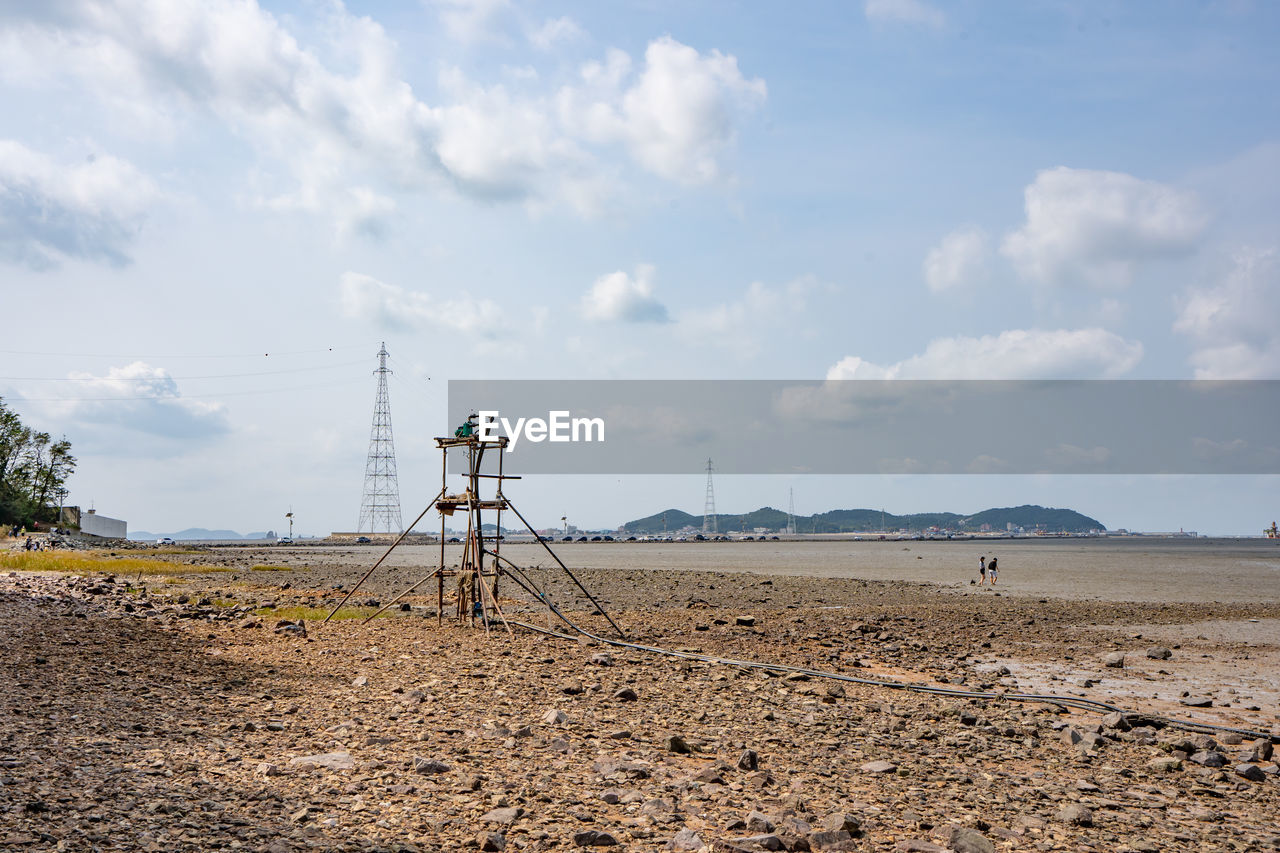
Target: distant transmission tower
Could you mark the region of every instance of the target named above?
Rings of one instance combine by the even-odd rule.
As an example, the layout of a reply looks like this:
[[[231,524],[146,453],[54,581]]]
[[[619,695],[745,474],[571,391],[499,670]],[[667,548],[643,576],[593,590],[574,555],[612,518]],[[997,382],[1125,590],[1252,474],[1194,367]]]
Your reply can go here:
[[[789,505],[787,531],[787,535],[795,535],[796,531],[794,514],[794,491],[792,487],[789,491]]]
[[[398,533],[402,531],[402,523],[387,382],[387,375],[391,372],[386,365],[388,355],[384,342],[378,354],[379,360],[377,391],[367,462],[363,494],[357,532],[379,532]]]
[[[704,534],[717,534],[716,514],[712,476],[713,468],[710,457],[707,461],[707,478],[703,530]]]

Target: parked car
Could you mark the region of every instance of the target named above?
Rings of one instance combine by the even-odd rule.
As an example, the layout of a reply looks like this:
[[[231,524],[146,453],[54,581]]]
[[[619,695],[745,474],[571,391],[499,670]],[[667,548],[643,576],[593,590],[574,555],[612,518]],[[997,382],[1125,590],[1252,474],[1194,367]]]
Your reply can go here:
[[[371,543],[372,540],[367,536],[358,536],[355,541],[358,544],[366,544]]]
[[[169,537],[163,537],[156,540],[157,546],[171,546],[176,545],[176,541]]]
[[[276,544],[281,545],[293,545],[293,539],[289,537],[280,537],[276,540]]]

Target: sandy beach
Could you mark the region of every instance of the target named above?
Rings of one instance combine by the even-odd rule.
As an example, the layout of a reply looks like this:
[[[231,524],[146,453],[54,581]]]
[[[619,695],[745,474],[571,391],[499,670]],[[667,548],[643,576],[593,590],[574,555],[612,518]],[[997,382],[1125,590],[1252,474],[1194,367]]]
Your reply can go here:
[[[637,644],[960,691],[1054,694],[1062,703],[952,697],[669,657],[591,642],[437,622],[435,587],[364,628],[356,619],[289,627],[304,607],[332,607],[382,552],[369,546],[222,547],[162,555],[185,570],[170,577],[3,573],[0,579],[5,724],[0,732],[0,848],[37,850],[564,850],[600,847],[627,850],[1260,850],[1280,848],[1280,789],[1269,743],[1239,733],[1180,730],[1162,717],[1280,735],[1280,549],[1256,541],[1010,541],[976,542],[565,543],[556,550]],[[603,636],[609,626],[533,546],[504,547],[574,620]],[[419,546],[399,551],[351,601],[370,611],[434,567],[439,549]],[[545,610],[506,583],[499,593],[510,618],[553,626]],[[1003,569],[997,589],[975,586],[977,556],[995,553]],[[1117,705],[1130,717],[1066,707],[1072,697]]]

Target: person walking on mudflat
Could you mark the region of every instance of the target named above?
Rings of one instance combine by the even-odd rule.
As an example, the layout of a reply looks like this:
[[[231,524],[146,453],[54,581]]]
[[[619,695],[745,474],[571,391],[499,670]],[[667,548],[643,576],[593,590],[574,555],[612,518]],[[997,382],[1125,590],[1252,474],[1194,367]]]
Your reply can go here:
[[[987,571],[992,587],[996,584],[998,576],[997,558],[993,556],[987,566]]]
[[[980,575],[979,586],[985,583],[987,574],[986,559],[985,555],[980,557]]]

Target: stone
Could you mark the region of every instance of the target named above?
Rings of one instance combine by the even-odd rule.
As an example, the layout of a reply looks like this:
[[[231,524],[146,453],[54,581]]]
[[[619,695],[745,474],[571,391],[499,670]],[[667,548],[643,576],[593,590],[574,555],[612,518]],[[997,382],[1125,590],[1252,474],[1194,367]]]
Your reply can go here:
[[[369,681],[368,677],[364,675],[360,675],[355,678],[352,682],[352,686],[357,688],[366,686]]]
[[[821,829],[828,831],[844,831],[856,838],[861,832],[861,822],[855,815],[837,812],[826,815],[820,823]]]
[[[481,832],[477,838],[477,842],[482,853],[498,853],[505,850],[506,844],[505,836],[503,834],[494,832]]]
[[[1102,717],[1102,725],[1106,728],[1121,731],[1130,731],[1132,726],[1127,715],[1119,712],[1115,712]]]
[[[946,853],[945,848],[928,841],[920,839],[906,839],[899,842],[893,849],[902,853]]]
[[[1072,803],[1065,806],[1058,812],[1056,816],[1059,821],[1076,826],[1093,826],[1093,818],[1091,810],[1084,806],[1078,803]]]
[[[770,833],[775,829],[775,823],[767,816],[757,810],[753,810],[748,815],[746,819],[746,827],[748,831],[759,834]]]
[[[1079,731],[1072,727],[1066,727],[1060,732],[1059,736],[1063,743],[1069,746],[1074,746],[1079,744],[1084,740],[1083,736]]]
[[[889,773],[893,773],[897,771],[897,766],[890,762],[885,760],[877,760],[864,763],[859,769],[864,772],[878,774]]]
[[[735,625],[743,627],[753,627],[756,623],[755,617],[749,616],[738,616],[735,620]]]
[[[493,809],[480,818],[481,822],[505,825],[510,825],[520,818],[524,813],[524,809],[519,807],[503,807]]]
[[[665,849],[675,851],[693,851],[700,850],[704,845],[703,841],[696,831],[685,827],[675,834],[665,847]]]
[[[1151,770],[1158,772],[1170,772],[1182,769],[1183,763],[1181,759],[1170,756],[1159,756],[1147,762],[1146,767]]]
[[[587,847],[615,846],[619,843],[616,838],[609,833],[597,830],[584,830],[574,834],[573,839],[574,846]]]
[[[1154,646],[1147,649],[1145,653],[1147,658],[1158,660],[1169,660],[1172,656],[1172,652],[1168,647]]]
[[[737,763],[738,769],[746,771],[754,771],[758,769],[759,765],[759,758],[757,752],[751,749],[745,749]]]
[[[853,837],[845,830],[819,830],[809,834],[807,840],[811,850],[822,851],[845,851],[854,850]]]
[[[778,835],[767,833],[732,839],[732,843],[736,844],[747,849],[760,849],[770,851],[779,851],[786,850],[786,845]]]
[[[413,771],[418,774],[423,775],[435,775],[449,772],[450,766],[436,759],[429,759],[415,756],[413,759]]]
[[[263,762],[258,764],[255,770],[256,775],[267,777],[280,776],[281,772],[278,766],[270,763]]]
[[[598,666],[607,667],[613,665],[613,658],[608,652],[597,652],[590,657],[590,664]]]
[[[665,742],[666,749],[670,752],[681,754],[691,754],[692,750],[685,740],[679,735],[673,734],[668,737]]]
[[[1212,707],[1213,701],[1211,697],[1199,696],[1190,696],[1179,699],[1180,704],[1187,707]]]
[[[1233,769],[1236,775],[1249,781],[1256,782],[1263,782],[1266,778],[1266,774],[1255,764],[1247,763],[1238,765]]]
[[[297,757],[290,759],[290,765],[308,768],[321,768],[335,770],[349,770],[355,768],[355,762],[349,752],[335,752],[331,753],[319,754]]]
[[[1103,666],[1110,668],[1124,668],[1125,656],[1123,652],[1114,652],[1105,656],[1103,660]]]
[[[562,725],[569,720],[569,716],[559,709],[549,709],[542,717],[542,722],[551,725]]]
[[[953,827],[948,842],[949,848],[957,853],[994,853],[995,849],[994,843],[977,830],[965,827]]]
[[[639,696],[634,690],[629,687],[624,687],[613,693],[613,699],[624,702],[633,702],[638,700]]]
[[[1220,768],[1226,765],[1226,758],[1221,752],[1207,750],[1203,750],[1190,755],[1189,760],[1193,763],[1212,768]]]

